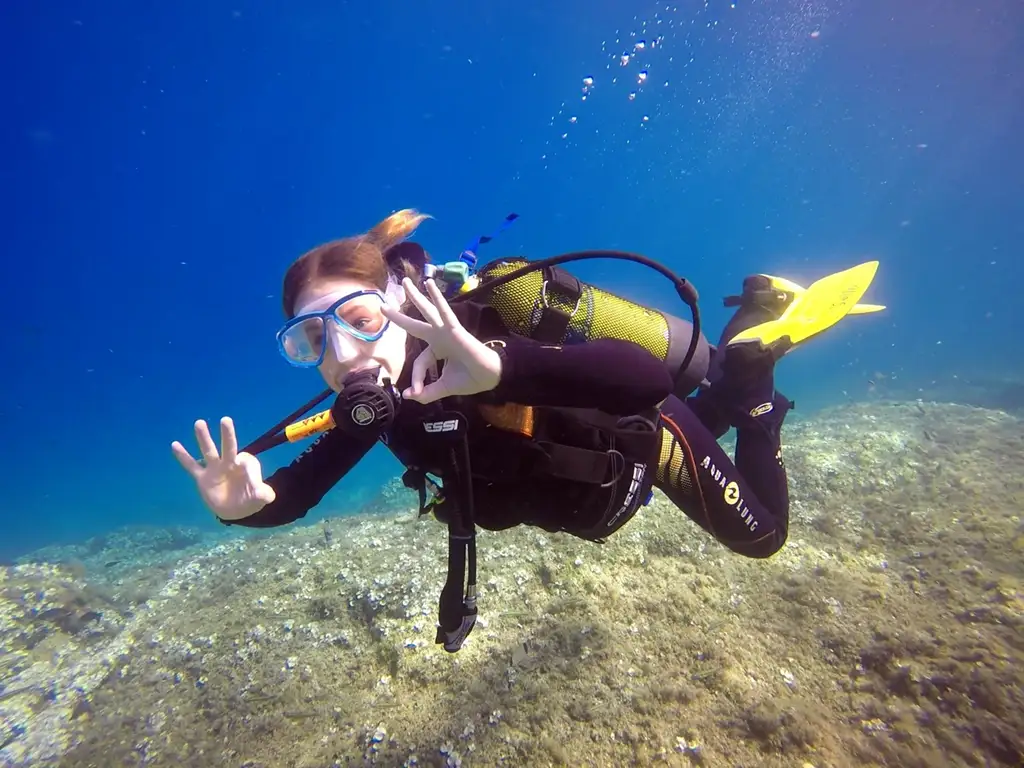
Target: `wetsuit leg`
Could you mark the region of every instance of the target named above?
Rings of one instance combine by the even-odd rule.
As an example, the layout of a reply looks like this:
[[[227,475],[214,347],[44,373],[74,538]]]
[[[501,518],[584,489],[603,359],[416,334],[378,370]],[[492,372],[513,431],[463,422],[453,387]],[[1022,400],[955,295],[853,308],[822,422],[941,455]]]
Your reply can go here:
[[[730,346],[728,342],[743,330],[778,317],[782,307],[762,304],[755,299],[764,277],[753,276],[744,280],[744,294],[751,293],[752,299],[736,298],[740,308],[727,324],[712,357],[707,378],[711,385],[685,401],[673,396],[662,407],[662,453],[656,485],[689,516],[733,551],[751,557],[768,557],[781,549],[788,535],[788,481],[781,453],[781,426],[792,403],[774,390],[774,364],[784,350],[749,344]],[[716,441],[733,426],[737,431],[735,463],[729,459]]]
[[[701,418],[701,395],[686,402],[671,395],[662,407],[662,448],[655,485],[689,516],[722,543],[736,553],[755,558],[769,557],[781,548],[787,538],[789,502],[786,471],[781,456],[780,432],[782,421],[792,404],[771,390],[769,397],[757,404],[771,409],[755,416],[748,411],[733,411],[732,423],[737,429],[736,461],[731,461]]]

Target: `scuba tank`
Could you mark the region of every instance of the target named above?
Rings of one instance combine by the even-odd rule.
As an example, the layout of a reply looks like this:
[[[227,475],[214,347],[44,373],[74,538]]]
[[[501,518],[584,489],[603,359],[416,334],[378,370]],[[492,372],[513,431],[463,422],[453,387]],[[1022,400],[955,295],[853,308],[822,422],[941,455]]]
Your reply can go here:
[[[450,303],[469,300],[493,307],[511,332],[549,344],[565,345],[603,339],[618,339],[636,343],[664,362],[675,377],[675,396],[684,398],[706,381],[713,349],[701,332],[697,293],[691,284],[654,260],[632,253],[617,251],[585,251],[548,258],[534,262],[521,257],[495,260],[477,270],[477,251],[506,229],[519,217],[511,212],[493,233],[477,237],[463,249],[457,261],[424,265],[423,278],[437,281]],[[581,281],[559,266],[572,261],[596,258],[632,261],[650,267],[670,280],[691,311],[692,323],[665,312],[642,305]]]
[[[566,345],[604,339],[618,339],[636,343],[661,360],[674,372],[678,372],[675,394],[683,399],[700,385],[707,375],[712,349],[703,335],[698,335],[695,353],[680,372],[694,333],[694,324],[668,313],[639,304],[579,280],[557,266],[531,271],[490,289],[490,283],[531,263],[526,258],[511,258],[490,263],[476,273],[476,300],[493,307],[511,332],[550,344]]]

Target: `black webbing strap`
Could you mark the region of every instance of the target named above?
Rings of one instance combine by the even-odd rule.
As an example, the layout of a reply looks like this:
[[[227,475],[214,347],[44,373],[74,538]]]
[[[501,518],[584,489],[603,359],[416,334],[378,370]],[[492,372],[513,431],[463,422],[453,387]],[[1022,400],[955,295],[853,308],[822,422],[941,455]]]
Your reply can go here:
[[[551,267],[543,270],[544,281],[541,293],[541,316],[530,337],[544,343],[557,344],[564,340],[567,328],[580,303],[583,287],[579,280],[570,273],[557,267]],[[555,292],[572,306],[572,310],[567,312],[553,306],[547,298]]]

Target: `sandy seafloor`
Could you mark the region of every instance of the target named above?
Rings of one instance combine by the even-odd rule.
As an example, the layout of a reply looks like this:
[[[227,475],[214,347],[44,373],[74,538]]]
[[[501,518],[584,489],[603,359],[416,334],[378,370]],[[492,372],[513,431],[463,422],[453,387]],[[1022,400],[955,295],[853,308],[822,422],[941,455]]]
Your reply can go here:
[[[412,493],[389,487],[374,506],[379,511],[250,535],[158,528],[124,530],[73,547],[43,549],[0,571],[0,766],[229,766],[236,768],[423,765],[738,766],[991,766],[1024,764],[1024,423],[1000,410],[925,402],[874,402],[790,417],[784,435],[792,498],[791,540],[778,555],[762,562],[732,555],[660,497],[605,546],[526,528],[479,535],[481,619],[463,651],[451,656],[434,644],[436,598],[445,575],[446,529],[433,521],[416,521]]]

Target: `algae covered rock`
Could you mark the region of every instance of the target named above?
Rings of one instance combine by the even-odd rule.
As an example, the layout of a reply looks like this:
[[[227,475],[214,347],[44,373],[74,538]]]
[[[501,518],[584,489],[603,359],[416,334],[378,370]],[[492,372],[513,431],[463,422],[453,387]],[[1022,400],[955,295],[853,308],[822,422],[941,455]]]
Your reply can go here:
[[[146,561],[147,567],[102,566],[106,551],[76,552],[82,565],[25,564],[0,571],[0,756],[4,765],[210,765],[581,765],[836,766],[1019,765],[1024,758],[1021,534],[1022,475],[1005,471],[1024,464],[1022,423],[1005,413],[929,403],[877,403],[836,408],[786,427],[786,456],[792,483],[791,540],[766,561],[739,558],[714,541],[661,496],[603,546],[527,528],[479,534],[479,622],[461,653],[449,656],[434,641],[437,598],[446,573],[446,530],[432,521],[415,521],[403,488],[391,487],[387,513],[362,514],[250,536],[204,539]]]

